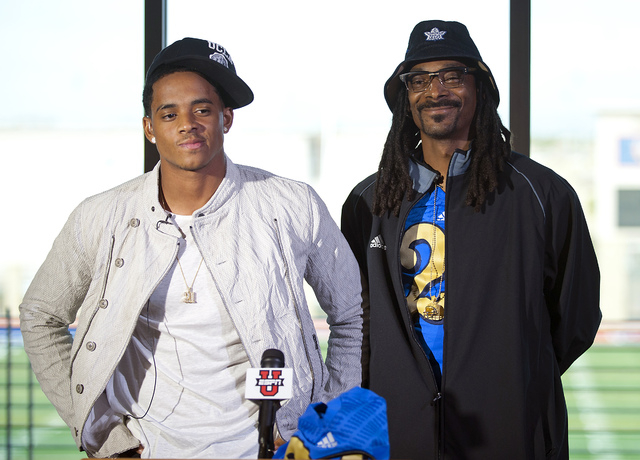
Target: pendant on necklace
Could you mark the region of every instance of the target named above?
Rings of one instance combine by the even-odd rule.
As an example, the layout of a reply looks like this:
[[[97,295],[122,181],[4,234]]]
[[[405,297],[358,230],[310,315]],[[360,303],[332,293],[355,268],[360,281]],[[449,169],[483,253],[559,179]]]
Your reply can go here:
[[[192,288],[188,288],[188,290],[183,293],[182,302],[185,303],[197,303],[196,300],[196,295]]]
[[[440,299],[436,297],[431,297],[429,303],[425,306],[423,311],[419,314],[426,320],[438,321],[444,319],[444,307],[439,303]]]

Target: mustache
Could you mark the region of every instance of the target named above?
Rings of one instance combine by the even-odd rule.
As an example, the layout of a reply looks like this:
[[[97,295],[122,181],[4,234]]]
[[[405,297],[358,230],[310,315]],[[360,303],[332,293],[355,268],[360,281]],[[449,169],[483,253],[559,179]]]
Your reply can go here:
[[[205,140],[203,137],[195,135],[191,135],[191,136],[184,137],[180,142],[180,143],[193,142],[193,141],[200,142]]]
[[[416,106],[417,110],[420,111],[426,109],[436,108],[443,107],[454,107],[458,108],[461,107],[461,103],[459,100],[445,99],[436,101],[432,101],[428,100],[420,103]]]

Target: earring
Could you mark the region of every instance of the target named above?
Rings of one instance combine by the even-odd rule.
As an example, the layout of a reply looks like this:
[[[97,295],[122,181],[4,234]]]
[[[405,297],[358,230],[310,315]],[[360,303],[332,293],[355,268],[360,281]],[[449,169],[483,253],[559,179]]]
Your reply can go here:
[[[224,127],[223,130],[224,133],[228,133],[229,129],[226,127]]]
[[[156,139],[157,138],[153,137],[152,136],[151,143],[155,144],[156,143]]]

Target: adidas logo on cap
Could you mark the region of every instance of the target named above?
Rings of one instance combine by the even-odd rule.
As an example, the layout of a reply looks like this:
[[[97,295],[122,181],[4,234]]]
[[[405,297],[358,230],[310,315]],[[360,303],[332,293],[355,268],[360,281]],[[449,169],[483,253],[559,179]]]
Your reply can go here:
[[[338,444],[335,439],[332,433],[328,432],[317,444],[317,447],[324,448],[333,448],[337,446]]]

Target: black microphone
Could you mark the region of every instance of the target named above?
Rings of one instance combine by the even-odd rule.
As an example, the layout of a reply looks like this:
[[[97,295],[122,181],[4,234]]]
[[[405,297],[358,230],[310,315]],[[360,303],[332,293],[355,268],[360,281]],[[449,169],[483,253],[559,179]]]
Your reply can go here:
[[[274,451],[274,444],[273,429],[275,422],[275,413],[280,406],[280,400],[265,399],[260,401],[259,418],[259,448],[258,459],[269,459],[273,457]],[[284,355],[280,350],[274,349],[268,349],[263,352],[261,363],[261,368],[284,368]]]

